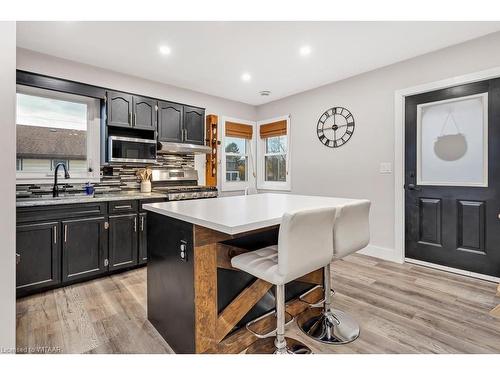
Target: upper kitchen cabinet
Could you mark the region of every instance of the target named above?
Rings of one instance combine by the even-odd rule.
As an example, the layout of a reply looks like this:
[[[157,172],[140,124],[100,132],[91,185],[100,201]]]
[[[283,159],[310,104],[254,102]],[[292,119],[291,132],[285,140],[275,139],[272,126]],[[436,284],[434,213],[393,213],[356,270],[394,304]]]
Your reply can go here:
[[[197,107],[184,106],[184,142],[193,144],[204,145],[205,131],[204,132],[205,116],[205,110]]]
[[[158,102],[158,141],[169,142],[183,142],[183,106],[181,105],[163,101]]]
[[[135,128],[143,130],[156,130],[156,100],[118,92],[108,91],[107,94],[107,125],[120,127]]]
[[[118,92],[108,91],[107,94],[107,125],[111,126],[128,127],[132,127],[133,98],[133,96],[131,95]]]
[[[156,130],[156,100],[135,96],[133,98],[133,127],[136,128],[146,130]]]

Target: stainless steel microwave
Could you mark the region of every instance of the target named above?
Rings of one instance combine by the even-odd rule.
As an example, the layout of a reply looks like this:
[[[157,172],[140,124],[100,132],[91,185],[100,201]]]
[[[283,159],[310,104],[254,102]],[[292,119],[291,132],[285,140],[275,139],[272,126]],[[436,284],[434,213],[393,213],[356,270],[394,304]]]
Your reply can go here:
[[[157,159],[157,145],[155,140],[148,139],[134,138],[115,136],[109,136],[108,141],[108,162],[144,163],[155,163]]]

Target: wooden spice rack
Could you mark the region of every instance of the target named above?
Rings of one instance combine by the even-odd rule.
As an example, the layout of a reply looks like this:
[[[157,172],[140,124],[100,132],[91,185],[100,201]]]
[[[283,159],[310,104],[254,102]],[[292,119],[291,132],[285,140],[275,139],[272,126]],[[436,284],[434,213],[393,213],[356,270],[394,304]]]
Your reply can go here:
[[[206,186],[217,186],[218,157],[217,153],[219,141],[218,140],[218,115],[211,114],[206,116],[206,145],[211,147],[211,152],[206,155]]]

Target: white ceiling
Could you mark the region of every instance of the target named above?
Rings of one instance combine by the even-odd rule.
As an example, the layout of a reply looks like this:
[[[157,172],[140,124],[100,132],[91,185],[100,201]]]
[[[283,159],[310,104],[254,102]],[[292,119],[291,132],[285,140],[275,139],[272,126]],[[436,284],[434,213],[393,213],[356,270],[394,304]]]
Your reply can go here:
[[[439,49],[500,30],[500,22],[18,22],[17,33],[17,46],[24,48],[132,75],[255,105],[261,104]],[[171,54],[167,56],[160,55],[158,51],[160,45],[168,45],[171,49]],[[300,46],[309,45],[312,51],[308,57],[299,55]],[[252,78],[249,82],[242,82],[241,77],[244,72],[249,72]],[[269,90],[273,93],[268,97],[261,97],[258,93],[263,90]]]

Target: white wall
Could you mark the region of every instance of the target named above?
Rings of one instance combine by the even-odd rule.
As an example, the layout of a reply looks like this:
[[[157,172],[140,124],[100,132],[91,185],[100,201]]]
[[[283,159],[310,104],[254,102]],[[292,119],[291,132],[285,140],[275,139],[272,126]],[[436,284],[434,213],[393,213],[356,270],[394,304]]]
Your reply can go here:
[[[128,75],[97,67],[59,58],[29,50],[17,48],[17,69],[24,70],[99,86],[114,89],[120,91],[125,91],[206,108],[206,114],[214,113],[218,115],[254,120],[256,116],[256,110],[254,106],[209,95]],[[196,155],[195,164],[199,174],[199,183],[205,183],[205,155]]]
[[[16,43],[16,27],[15,22],[0,22],[0,112],[2,116],[2,136],[0,142],[0,169],[2,173],[2,184],[0,184],[1,209],[0,214],[0,302],[0,349],[15,348],[15,329],[16,325],[15,316],[15,182],[15,156],[16,152],[15,133],[15,81]]]
[[[257,120],[288,114],[291,115],[292,169],[292,193],[367,198],[372,201],[371,221],[372,251],[377,255],[387,258],[398,259],[394,251],[394,176],[379,174],[379,162],[394,162],[394,92],[399,89],[500,66],[500,33],[495,33],[475,40],[451,47],[328,85],[257,107]],[[316,125],[319,117],[327,108],[343,105],[353,113],[356,123],[355,133],[347,144],[337,149],[330,149],[320,143],[316,135]]]

